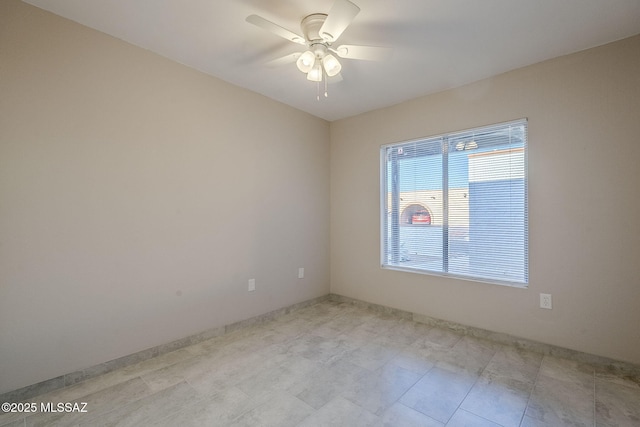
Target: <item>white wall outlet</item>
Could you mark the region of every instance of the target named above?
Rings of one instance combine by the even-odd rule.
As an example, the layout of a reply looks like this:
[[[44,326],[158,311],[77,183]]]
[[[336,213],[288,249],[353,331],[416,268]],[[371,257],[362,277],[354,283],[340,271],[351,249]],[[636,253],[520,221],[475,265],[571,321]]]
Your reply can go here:
[[[298,270],[298,278],[300,279],[304,278],[304,268],[302,267],[301,266]]]
[[[248,282],[248,291],[251,292],[256,290],[256,285],[255,287],[256,282],[255,279],[249,279]]]
[[[548,309],[552,309],[552,295],[550,294],[545,294],[541,293],[540,296],[540,308]]]

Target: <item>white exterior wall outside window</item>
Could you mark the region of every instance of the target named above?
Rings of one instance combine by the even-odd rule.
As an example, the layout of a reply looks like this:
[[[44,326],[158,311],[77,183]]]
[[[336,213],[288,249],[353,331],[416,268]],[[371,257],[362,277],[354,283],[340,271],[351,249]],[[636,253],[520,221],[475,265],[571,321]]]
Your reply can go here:
[[[527,121],[523,119],[516,121],[411,141],[385,145],[381,149],[381,265],[386,268],[445,275],[523,287],[528,284],[528,225],[526,157],[527,143]]]

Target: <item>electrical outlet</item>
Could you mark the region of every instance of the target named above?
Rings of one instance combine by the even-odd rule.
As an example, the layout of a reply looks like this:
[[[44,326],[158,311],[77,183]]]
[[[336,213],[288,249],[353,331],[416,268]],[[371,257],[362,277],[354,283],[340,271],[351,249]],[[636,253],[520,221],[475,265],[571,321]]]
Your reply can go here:
[[[300,279],[304,278],[304,268],[302,267],[301,266],[298,270],[298,278]]]
[[[542,294],[541,292],[540,297],[540,308],[548,309],[552,309],[552,295],[550,294]]]
[[[251,292],[256,290],[256,283],[255,279],[249,279],[248,282],[248,291]]]

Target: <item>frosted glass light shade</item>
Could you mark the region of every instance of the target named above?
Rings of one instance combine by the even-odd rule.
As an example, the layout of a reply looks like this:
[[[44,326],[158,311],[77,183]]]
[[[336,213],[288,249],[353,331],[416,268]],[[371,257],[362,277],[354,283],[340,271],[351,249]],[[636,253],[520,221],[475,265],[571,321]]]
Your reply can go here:
[[[311,81],[318,82],[322,81],[323,72],[322,65],[318,60],[313,67],[308,73],[307,75],[307,79]]]
[[[314,53],[308,50],[300,56],[296,62],[296,64],[299,70],[304,73],[307,73],[311,71],[316,61]]]
[[[339,61],[333,55],[329,54],[322,59],[324,68],[328,76],[332,77],[338,74],[341,70],[341,65]]]

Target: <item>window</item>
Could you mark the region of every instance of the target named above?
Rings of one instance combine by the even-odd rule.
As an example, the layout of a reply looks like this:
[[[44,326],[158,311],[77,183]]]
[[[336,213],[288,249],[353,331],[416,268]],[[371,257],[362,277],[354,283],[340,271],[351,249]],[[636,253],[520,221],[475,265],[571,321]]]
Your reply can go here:
[[[381,258],[382,267],[466,278],[475,280],[525,287],[528,282],[528,218],[527,195],[527,121],[522,120],[406,142],[385,145],[381,147]]]

